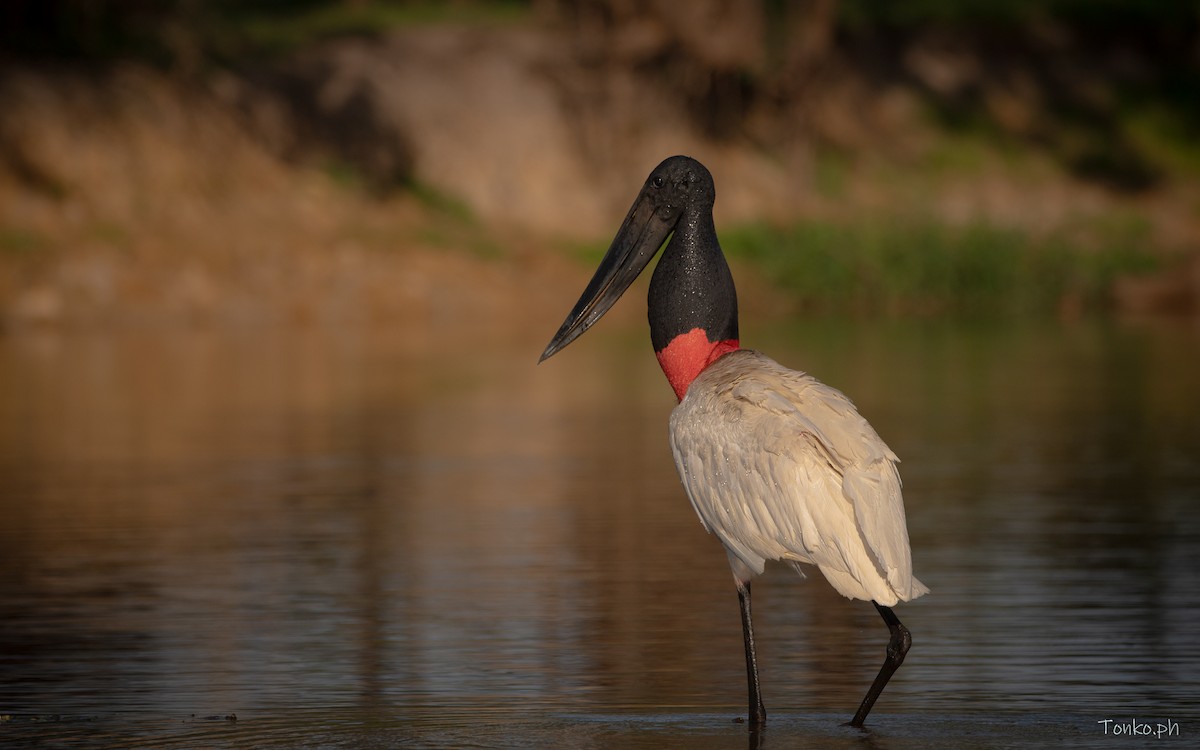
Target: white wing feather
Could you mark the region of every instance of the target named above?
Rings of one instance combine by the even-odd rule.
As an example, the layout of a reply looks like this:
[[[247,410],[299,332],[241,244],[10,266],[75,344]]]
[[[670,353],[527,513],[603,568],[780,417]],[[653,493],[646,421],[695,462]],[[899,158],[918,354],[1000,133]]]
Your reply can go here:
[[[700,374],[671,416],[670,439],[679,474],[693,506],[706,530],[717,535],[728,551],[734,574],[743,580],[762,572],[766,559],[815,564],[838,591],[847,597],[872,600],[887,606],[922,595],[929,590],[912,576],[910,551],[896,457],[844,395],[805,374],[787,369],[754,350],[738,350],[722,357]]]

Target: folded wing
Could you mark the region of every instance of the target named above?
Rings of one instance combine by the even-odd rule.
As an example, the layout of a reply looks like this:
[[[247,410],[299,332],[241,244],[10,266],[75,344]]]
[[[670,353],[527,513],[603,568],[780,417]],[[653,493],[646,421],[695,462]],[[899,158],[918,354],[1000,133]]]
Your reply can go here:
[[[844,395],[803,373],[790,370],[753,350],[738,350],[714,362],[692,384],[671,418],[671,444],[683,484],[702,523],[726,545],[736,576],[760,574],[767,559],[816,565],[840,594],[890,605],[922,595],[929,590],[914,577],[896,457]]]

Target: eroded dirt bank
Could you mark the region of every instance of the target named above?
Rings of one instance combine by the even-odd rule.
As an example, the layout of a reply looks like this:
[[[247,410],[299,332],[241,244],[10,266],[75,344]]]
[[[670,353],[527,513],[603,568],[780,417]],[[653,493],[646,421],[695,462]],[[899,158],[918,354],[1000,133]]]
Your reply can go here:
[[[878,212],[917,212],[946,223],[984,222],[1039,233],[1125,211],[1148,223],[1148,240],[1175,253],[1200,247],[1200,188],[1171,178],[1134,191],[1072,174],[1049,155],[1030,154],[1014,161],[999,150],[970,146],[970,163],[931,171],[929,160],[955,157],[913,87],[844,70],[809,100],[810,113],[759,113],[761,138],[729,134],[694,117],[685,98],[674,102],[638,64],[579,53],[570,37],[530,25],[499,29],[428,27],[323,44],[266,67],[185,79],[130,63],[96,71],[44,65],[6,66],[0,77],[0,314],[9,324],[179,320],[209,321],[453,319],[561,313],[560,285],[577,286],[588,271],[563,251],[574,243],[604,241],[648,168],[672,152],[696,154],[718,175],[718,224],[824,216],[841,222]],[[1118,301],[1138,309],[1195,309],[1198,266],[1184,264],[1163,278],[1129,281],[1118,289]],[[936,81],[947,53],[934,47],[911,64]],[[997,110],[1020,125],[1022,99],[996,97]],[[789,117],[797,117],[795,136],[783,137]]]

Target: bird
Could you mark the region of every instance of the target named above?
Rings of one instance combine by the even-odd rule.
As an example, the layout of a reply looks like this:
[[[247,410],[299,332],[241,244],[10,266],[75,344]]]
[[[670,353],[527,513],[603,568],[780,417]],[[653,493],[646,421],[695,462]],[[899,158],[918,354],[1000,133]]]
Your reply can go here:
[[[648,316],[652,348],[678,401],[669,418],[669,443],[683,487],[704,528],[719,539],[726,551],[739,600],[746,663],[749,725],[754,730],[766,725],[751,612],[751,582],[771,560],[790,564],[803,576],[803,566],[816,566],[835,590],[847,598],[872,602],[890,631],[885,660],[848,725],[859,728],[911,647],[912,638],[891,607],[929,592],[914,576],[897,458],[845,395],[808,374],[786,368],[764,354],[740,346],[736,289],[714,225],[715,185],[709,169],[689,156],[673,156],[662,161],[648,176],[587,287],[541,355],[539,364],[557,353],[594,325],[619,299],[670,237],[651,278],[648,293]]]

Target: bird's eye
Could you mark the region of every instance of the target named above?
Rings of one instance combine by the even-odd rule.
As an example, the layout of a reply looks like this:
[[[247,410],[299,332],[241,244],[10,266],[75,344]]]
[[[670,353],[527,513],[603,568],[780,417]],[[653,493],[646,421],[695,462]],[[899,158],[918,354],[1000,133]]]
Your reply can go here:
[[[665,183],[665,179],[661,176],[655,176],[652,181],[653,186],[656,188],[661,188]]]

